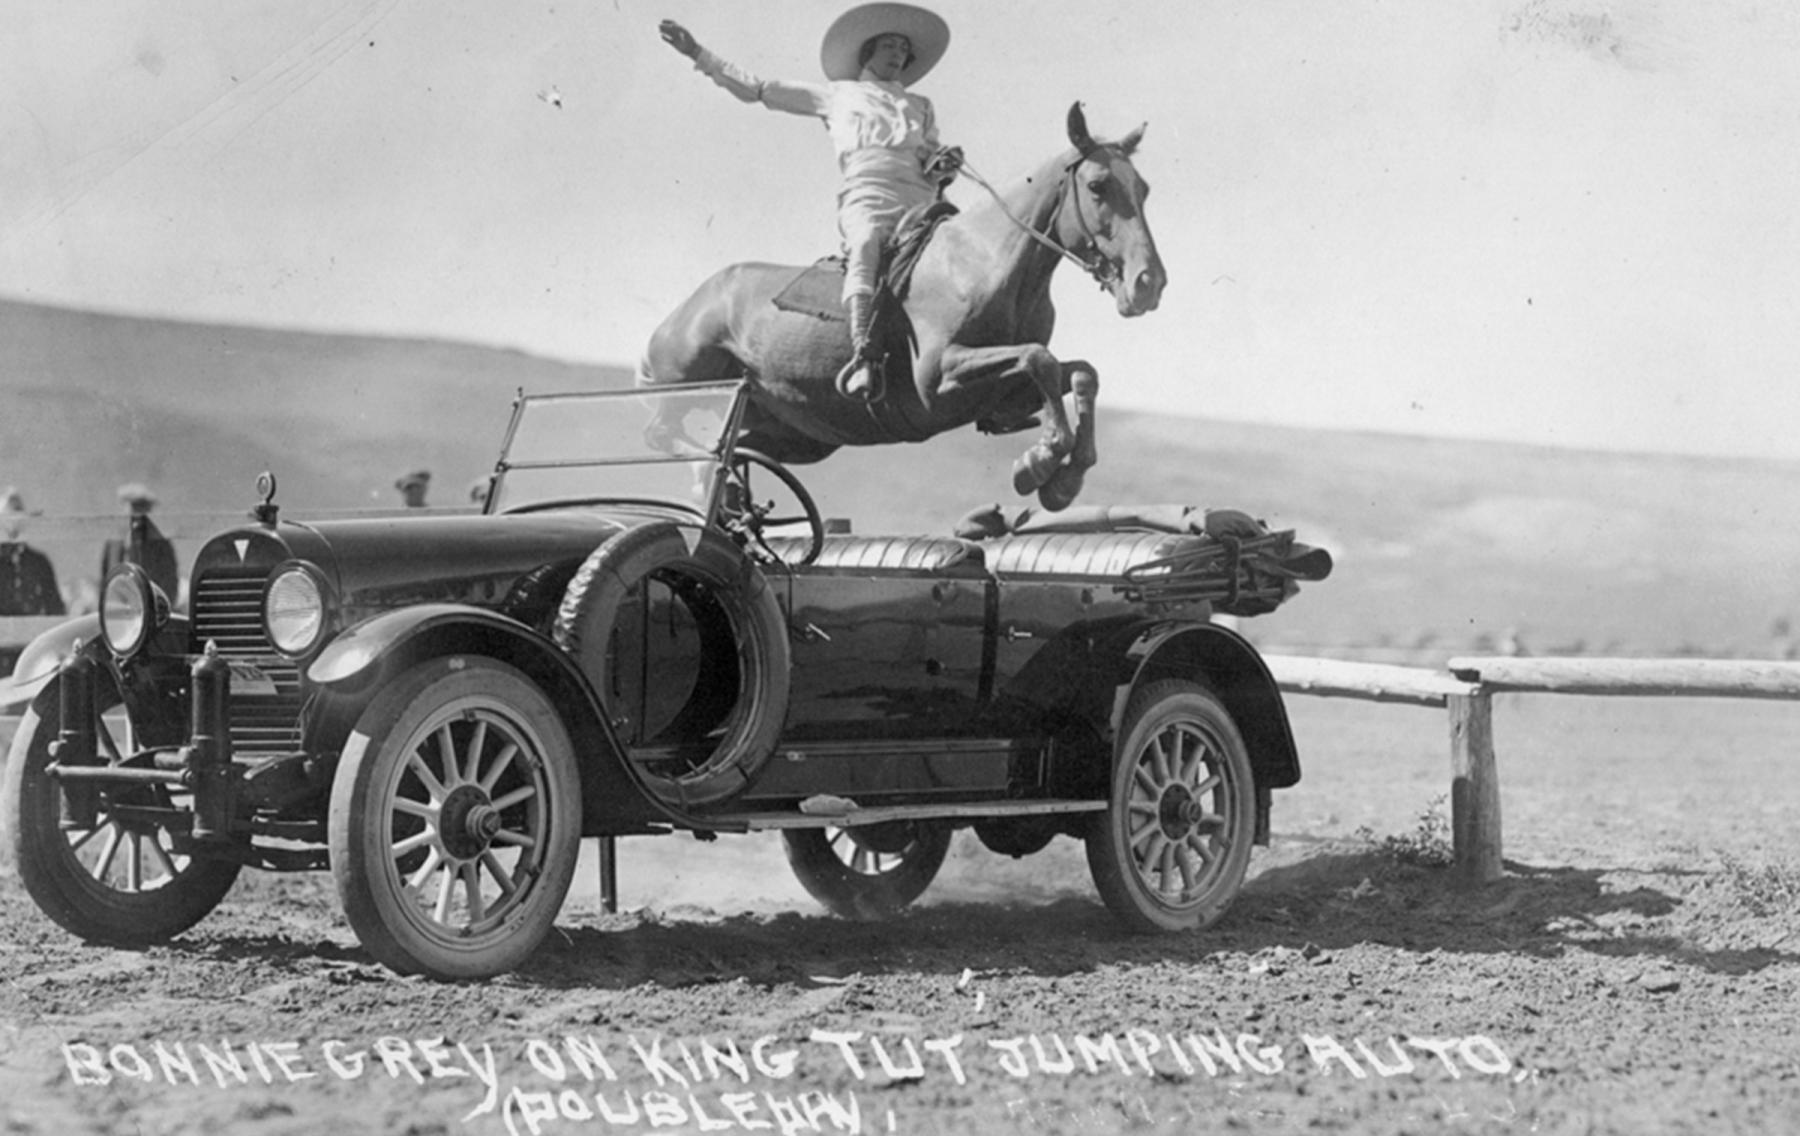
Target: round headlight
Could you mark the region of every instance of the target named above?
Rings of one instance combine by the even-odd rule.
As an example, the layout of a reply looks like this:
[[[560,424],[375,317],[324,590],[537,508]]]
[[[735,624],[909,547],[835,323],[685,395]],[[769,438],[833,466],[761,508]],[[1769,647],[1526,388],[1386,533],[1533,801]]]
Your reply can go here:
[[[323,590],[317,577],[304,567],[294,566],[280,571],[269,581],[264,598],[264,621],[271,643],[278,651],[290,656],[305,655],[316,647],[325,629],[325,607]]]
[[[136,564],[127,562],[115,568],[104,581],[100,607],[100,633],[105,644],[117,657],[130,657],[142,649],[153,631],[156,612],[155,596],[147,574]]]

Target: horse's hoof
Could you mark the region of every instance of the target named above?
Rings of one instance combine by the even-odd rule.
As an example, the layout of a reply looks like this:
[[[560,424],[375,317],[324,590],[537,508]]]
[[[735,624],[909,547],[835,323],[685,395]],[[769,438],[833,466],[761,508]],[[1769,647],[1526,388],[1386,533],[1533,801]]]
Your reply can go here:
[[[1037,487],[1038,482],[1025,459],[1021,458],[1015,460],[1013,471],[1013,485],[1016,493],[1021,496],[1030,495]]]
[[[1084,474],[1065,466],[1040,487],[1037,494],[1040,505],[1047,511],[1059,512],[1070,506],[1078,498],[1084,483]]]
[[[1047,483],[1057,472],[1060,467],[1058,460],[1046,447],[1034,446],[1016,459],[1013,468],[1013,481],[1015,492],[1021,495],[1028,495]]]

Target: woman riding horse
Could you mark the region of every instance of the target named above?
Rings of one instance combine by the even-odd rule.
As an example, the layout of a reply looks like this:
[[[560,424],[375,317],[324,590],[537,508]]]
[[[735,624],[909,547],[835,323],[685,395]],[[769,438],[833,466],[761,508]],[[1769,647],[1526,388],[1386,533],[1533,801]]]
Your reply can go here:
[[[1055,269],[1066,260],[1079,266],[1109,293],[1120,316],[1133,317],[1157,309],[1167,278],[1144,212],[1148,185],[1132,162],[1144,127],[1114,141],[1095,139],[1078,103],[1067,112],[1068,148],[1053,154],[1019,179],[943,221],[921,251],[902,305],[907,336],[904,381],[891,382],[885,395],[868,403],[843,397],[832,380],[850,356],[850,342],[829,321],[776,303],[802,268],[749,261],[728,265],[707,278],[657,325],[638,364],[637,383],[642,388],[748,379],[751,393],[741,421],[740,445],[787,464],[821,461],[841,447],[919,442],[968,424],[993,434],[1039,427],[1039,436],[1014,463],[1013,486],[1021,495],[1035,491],[1042,507],[1058,511],[1078,497],[1085,471],[1095,465],[1096,370],[1084,360],[1059,358],[1048,348],[1057,320],[1051,285]],[[680,422],[659,414],[656,434],[678,438]]]
[[[694,59],[696,68],[743,102],[759,102],[771,109],[823,119],[838,155],[842,184],[838,197],[838,222],[847,262],[842,296],[848,309],[853,356],[837,377],[840,392],[868,400],[879,393],[870,336],[881,250],[906,212],[933,201],[961,167],[961,150],[940,146],[932,102],[908,89],[937,64],[948,45],[949,29],[943,20],[927,10],[903,3],[874,3],[852,8],[829,27],[820,52],[827,84],[760,79],[703,48],[683,26],[669,19],[660,23],[660,34],[677,52]]]

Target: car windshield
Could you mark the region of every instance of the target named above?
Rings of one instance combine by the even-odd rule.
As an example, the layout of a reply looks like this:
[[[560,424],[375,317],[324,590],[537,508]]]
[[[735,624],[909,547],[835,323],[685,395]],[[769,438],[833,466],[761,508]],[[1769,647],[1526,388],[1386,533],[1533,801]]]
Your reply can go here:
[[[668,504],[711,517],[738,422],[743,382],[692,385],[662,389],[527,396],[518,401],[488,503],[488,512],[515,511],[559,503],[626,500]]]

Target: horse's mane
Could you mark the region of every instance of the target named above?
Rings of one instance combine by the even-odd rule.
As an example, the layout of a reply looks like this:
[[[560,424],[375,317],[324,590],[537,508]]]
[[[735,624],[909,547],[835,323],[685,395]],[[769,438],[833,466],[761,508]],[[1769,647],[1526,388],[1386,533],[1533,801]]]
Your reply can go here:
[[[972,214],[1004,214],[1011,211],[1020,221],[1033,220],[1018,213],[1041,192],[1045,203],[1051,201],[1061,184],[1063,174],[1080,157],[1076,149],[1069,147],[1045,159],[1027,171],[997,185],[980,183],[977,199],[963,211]]]
[[[1036,219],[1023,214],[1034,201],[1041,208],[1050,208],[1064,183],[1065,177],[1086,155],[1103,150],[1112,150],[1127,162],[1133,162],[1141,140],[1142,128],[1123,139],[1090,139],[1087,147],[1068,146],[1047,158],[1023,174],[997,186],[982,181],[977,199],[962,212],[973,215],[971,222],[995,215],[1003,217],[1010,212],[1020,221],[1031,223]]]

